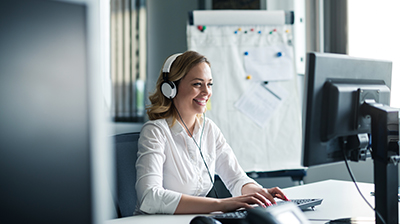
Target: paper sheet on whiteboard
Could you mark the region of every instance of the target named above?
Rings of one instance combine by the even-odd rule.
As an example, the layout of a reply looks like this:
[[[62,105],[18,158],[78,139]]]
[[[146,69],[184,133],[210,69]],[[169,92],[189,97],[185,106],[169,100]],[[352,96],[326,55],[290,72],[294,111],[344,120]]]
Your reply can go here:
[[[250,49],[245,52],[244,61],[245,68],[247,74],[253,76],[254,80],[263,81],[268,81],[289,80],[293,78],[294,70],[293,57],[292,52],[287,46],[283,45],[279,45],[277,46],[269,46],[257,48]]]
[[[266,125],[268,121],[285,99],[289,93],[286,90],[279,86],[279,84],[275,83],[264,84],[264,83],[257,82],[250,87],[235,104],[236,108],[251,119],[255,123],[262,128]]]

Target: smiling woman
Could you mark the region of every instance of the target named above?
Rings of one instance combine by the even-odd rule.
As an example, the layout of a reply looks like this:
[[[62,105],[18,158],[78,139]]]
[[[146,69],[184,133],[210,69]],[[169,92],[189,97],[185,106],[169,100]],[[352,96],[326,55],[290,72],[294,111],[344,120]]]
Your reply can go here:
[[[209,119],[205,117],[206,105],[212,94],[212,76],[209,62],[204,56],[192,51],[170,56],[165,62],[162,70],[158,79],[155,92],[150,97],[151,105],[146,109],[150,119],[143,127],[141,131],[138,146],[138,156],[136,164],[137,176],[136,189],[139,203],[135,213],[160,213],[172,214],[193,213],[208,213],[216,211],[228,212],[241,208],[251,208],[254,203],[264,207],[275,203],[274,197],[287,200],[283,192],[278,188],[265,189],[252,179],[248,177],[240,166],[231,148],[227,143],[219,128]],[[215,172],[219,175],[231,193],[235,197],[222,199],[218,198],[205,197],[214,189],[214,178]]]

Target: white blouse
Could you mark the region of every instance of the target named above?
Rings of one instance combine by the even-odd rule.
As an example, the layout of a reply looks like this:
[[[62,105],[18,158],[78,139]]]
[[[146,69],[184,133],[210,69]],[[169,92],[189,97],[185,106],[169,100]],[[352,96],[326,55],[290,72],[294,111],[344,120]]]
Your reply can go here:
[[[212,188],[212,184],[209,175],[199,151],[200,147],[206,163],[213,179],[216,172],[219,175],[233,196],[237,196],[241,195],[242,186],[251,182],[257,184],[254,180],[248,177],[240,166],[231,148],[227,143],[220,130],[210,119],[206,118],[203,131],[203,118],[196,119],[196,123],[193,136],[195,141],[187,134],[184,127],[177,121],[174,126],[168,127],[172,119],[161,119],[146,122],[142,128],[140,135],[138,146],[138,156],[136,164],[137,174],[136,188],[138,200],[138,207],[141,212],[152,214],[158,213],[165,214],[173,214],[177,207],[182,194],[197,196],[206,196]]]

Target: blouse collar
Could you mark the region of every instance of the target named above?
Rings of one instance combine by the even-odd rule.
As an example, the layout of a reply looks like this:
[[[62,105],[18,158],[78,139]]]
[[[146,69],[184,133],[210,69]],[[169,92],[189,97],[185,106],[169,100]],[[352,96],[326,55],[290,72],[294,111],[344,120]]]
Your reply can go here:
[[[177,120],[173,126],[171,127],[170,128],[173,134],[174,133],[176,135],[182,133],[180,132],[185,132],[186,135],[186,128]],[[203,121],[204,117],[203,116],[199,118],[197,117],[196,116],[195,122],[195,126],[193,135],[196,135],[203,127]],[[172,122],[172,118],[170,117],[171,118],[167,118],[167,123],[170,125]]]

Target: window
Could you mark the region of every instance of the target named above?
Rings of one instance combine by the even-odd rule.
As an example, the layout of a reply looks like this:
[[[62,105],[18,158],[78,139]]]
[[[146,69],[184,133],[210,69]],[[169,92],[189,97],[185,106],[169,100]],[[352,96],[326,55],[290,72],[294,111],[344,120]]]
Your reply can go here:
[[[111,22],[110,26],[111,34],[111,61],[112,93],[112,112],[114,121],[121,122],[143,122],[145,113],[144,102],[146,74],[146,15],[145,0],[111,0]]]
[[[349,0],[348,5],[348,54],[352,56],[377,59],[389,60],[393,62],[392,73],[391,96],[391,106],[393,107],[400,108],[400,43],[398,40],[398,29],[399,25],[398,15],[400,8],[400,1],[388,0],[377,1],[373,0]]]

